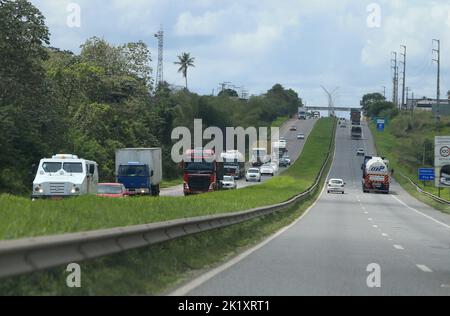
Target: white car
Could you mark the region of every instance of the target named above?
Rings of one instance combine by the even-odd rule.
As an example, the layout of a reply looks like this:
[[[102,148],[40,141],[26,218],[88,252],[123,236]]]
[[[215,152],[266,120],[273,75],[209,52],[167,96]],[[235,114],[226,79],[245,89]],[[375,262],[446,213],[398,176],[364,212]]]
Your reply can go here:
[[[301,133],[297,135],[297,139],[300,140],[304,140],[305,139],[305,135],[302,133]]]
[[[275,171],[272,165],[270,164],[264,164],[260,169],[260,173],[263,175],[267,175],[274,176],[275,172]]]
[[[362,148],[361,148],[357,150],[357,156],[364,156],[365,154],[365,150]]]
[[[344,180],[340,179],[330,179],[327,186],[327,192],[330,193],[338,193],[345,194],[345,184]]]
[[[246,182],[254,181],[255,182],[261,182],[261,177],[262,177],[259,169],[257,168],[251,168],[247,170],[246,177]]]
[[[225,189],[237,189],[237,184],[233,176],[224,176],[223,180],[222,181],[222,188]]]

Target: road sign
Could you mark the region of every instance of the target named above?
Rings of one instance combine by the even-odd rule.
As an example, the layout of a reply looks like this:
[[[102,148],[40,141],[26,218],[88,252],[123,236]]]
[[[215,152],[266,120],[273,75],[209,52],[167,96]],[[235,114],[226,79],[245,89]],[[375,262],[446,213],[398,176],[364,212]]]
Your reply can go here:
[[[380,131],[384,131],[385,129],[385,120],[383,119],[377,119],[377,130]]]
[[[442,188],[446,188],[450,187],[450,136],[440,136],[435,138],[435,169],[436,187]]]
[[[420,168],[418,172],[419,172],[419,180],[422,181],[434,181],[435,179],[435,170],[432,168]]]

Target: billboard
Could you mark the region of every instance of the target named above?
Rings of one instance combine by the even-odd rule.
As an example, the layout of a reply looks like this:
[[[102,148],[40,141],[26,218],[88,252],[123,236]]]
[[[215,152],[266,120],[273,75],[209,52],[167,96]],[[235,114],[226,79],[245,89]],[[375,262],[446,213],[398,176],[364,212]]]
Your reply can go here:
[[[435,138],[435,177],[436,187],[445,188],[450,188],[450,136],[440,136]]]

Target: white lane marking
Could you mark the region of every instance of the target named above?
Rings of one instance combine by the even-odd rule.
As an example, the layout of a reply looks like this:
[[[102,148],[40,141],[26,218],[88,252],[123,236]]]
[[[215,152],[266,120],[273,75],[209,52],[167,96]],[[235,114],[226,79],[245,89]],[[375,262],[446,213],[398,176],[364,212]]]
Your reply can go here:
[[[369,221],[373,221],[373,219],[372,218],[368,218]]]
[[[368,214],[370,213],[366,211],[365,213],[364,211],[364,214]]]
[[[431,269],[424,265],[418,265],[420,264],[416,265],[418,268],[424,272],[428,273],[432,273],[433,271]]]
[[[282,229],[256,246],[239,255],[231,260],[216,268],[204,274],[184,285],[175,290],[167,296],[185,296],[192,291],[210,280],[219,274],[237,264],[258,250],[262,248],[281,235],[293,227],[301,221],[316,205],[320,201],[324,194],[327,185],[325,180],[323,188],[320,194],[317,199],[302,215],[302,216],[290,225]],[[336,151],[336,146],[333,157],[333,163],[331,166],[326,179],[329,179],[335,161]]]
[[[409,206],[405,203],[396,197],[397,196],[391,195],[391,197],[398,201],[398,202],[404,206],[420,215],[421,215],[449,229],[450,229],[450,225],[448,225],[432,217]]]
[[[442,283],[441,288],[446,288],[450,289],[450,284],[443,284]]]
[[[400,245],[394,245],[394,248],[398,250],[404,250],[404,247]]]
[[[373,225],[373,228],[378,229],[378,225]]]
[[[385,237],[389,237],[389,235],[385,233],[382,233],[382,236]]]

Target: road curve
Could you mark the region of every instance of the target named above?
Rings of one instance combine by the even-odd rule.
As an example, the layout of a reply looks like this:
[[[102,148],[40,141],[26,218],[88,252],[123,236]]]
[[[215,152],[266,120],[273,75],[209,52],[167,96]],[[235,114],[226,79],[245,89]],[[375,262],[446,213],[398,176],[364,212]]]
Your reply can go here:
[[[303,149],[305,143],[317,120],[306,120],[290,119],[280,127],[280,136],[285,137],[288,143],[288,149],[290,157],[294,161],[298,159]],[[177,186],[161,189],[161,196],[165,196],[178,197],[183,196],[183,185],[179,185]],[[238,189],[241,189],[249,186],[258,185],[266,181],[272,177],[268,176],[263,176],[261,183],[253,183],[255,182],[247,183],[244,179],[237,181]],[[303,140],[297,140],[298,133],[304,133],[306,138]],[[298,132],[290,131],[290,127],[294,125],[298,128]],[[281,172],[284,169],[280,169]]]
[[[348,185],[346,195],[331,195],[323,192],[317,202],[301,220],[233,262],[213,270],[179,289],[175,294],[194,296],[217,296],[340,295],[450,295],[450,217],[434,210],[413,198],[394,182],[392,195],[372,194],[363,194],[361,187],[361,166],[363,157],[356,157],[356,148],[365,147],[367,153],[375,153],[375,147],[369,130],[365,124],[363,141],[351,140],[349,128],[339,128],[336,137],[336,156],[329,176],[345,179]],[[368,279],[379,267],[380,271],[379,288],[377,282],[368,284]]]

